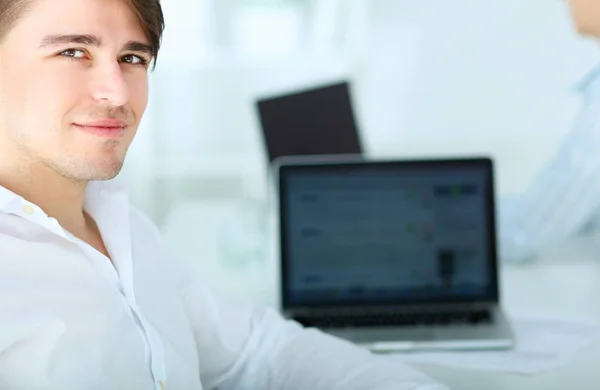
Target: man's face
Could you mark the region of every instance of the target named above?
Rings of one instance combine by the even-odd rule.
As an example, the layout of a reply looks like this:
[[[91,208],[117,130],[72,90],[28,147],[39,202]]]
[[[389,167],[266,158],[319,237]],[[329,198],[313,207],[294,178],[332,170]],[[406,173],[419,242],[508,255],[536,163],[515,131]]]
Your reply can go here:
[[[600,0],[569,0],[574,21],[577,28],[580,33],[586,35],[598,38],[600,38]]]
[[[123,0],[33,0],[29,8],[0,46],[0,142],[7,142],[1,149],[11,154],[0,158],[15,158],[17,163],[42,164],[66,178],[85,181],[110,179],[118,174],[147,104],[148,89],[147,76],[151,54],[147,50],[148,41],[135,15]]]

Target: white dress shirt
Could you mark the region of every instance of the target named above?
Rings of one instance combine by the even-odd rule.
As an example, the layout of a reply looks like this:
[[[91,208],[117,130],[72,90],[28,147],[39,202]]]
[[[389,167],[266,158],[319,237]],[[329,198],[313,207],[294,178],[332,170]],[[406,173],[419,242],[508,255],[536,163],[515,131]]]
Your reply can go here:
[[[374,356],[361,349],[312,329],[304,329],[271,309],[238,306],[216,298],[197,278],[179,272],[176,262],[165,250],[159,232],[150,220],[130,206],[125,191],[114,181],[89,183],[84,208],[96,221],[111,259],[69,233],[37,206],[0,186],[0,389],[21,390],[109,390],[198,390],[202,389],[237,390],[342,390],[445,390],[442,386],[391,357]]]

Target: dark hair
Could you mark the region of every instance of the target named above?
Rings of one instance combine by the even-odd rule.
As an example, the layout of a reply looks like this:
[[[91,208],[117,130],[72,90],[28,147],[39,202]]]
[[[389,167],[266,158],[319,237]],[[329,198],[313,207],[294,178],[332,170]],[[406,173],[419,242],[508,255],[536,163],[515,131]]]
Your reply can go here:
[[[164,17],[160,3],[160,0],[125,0],[139,19],[141,26],[153,50],[154,66],[156,65],[156,61],[160,47],[163,33],[165,26]],[[6,0],[0,0],[1,2]]]
[[[141,26],[153,50],[154,66],[158,55],[165,26],[163,12],[160,4],[160,0],[123,0],[128,4],[139,20]],[[34,0],[0,0],[0,44],[12,29]]]

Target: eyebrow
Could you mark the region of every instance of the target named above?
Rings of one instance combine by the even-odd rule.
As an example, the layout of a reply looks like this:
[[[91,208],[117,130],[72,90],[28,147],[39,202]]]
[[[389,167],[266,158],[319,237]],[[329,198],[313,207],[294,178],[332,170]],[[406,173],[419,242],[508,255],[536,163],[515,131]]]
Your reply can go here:
[[[154,50],[150,45],[137,41],[129,41],[124,45],[123,50],[123,51],[127,51],[139,53],[143,53],[153,57],[155,56]]]
[[[59,34],[55,35],[49,35],[43,38],[40,47],[48,47],[71,44],[100,47],[103,45],[101,38],[90,34]],[[153,57],[155,53],[152,47],[145,43],[137,41],[129,41],[124,46],[122,50],[146,54]]]
[[[98,37],[93,35],[87,34],[70,34],[66,35],[60,34],[58,35],[49,35],[44,38],[41,43],[40,47],[45,47],[56,46],[66,44],[76,44],[89,46],[102,47],[102,40]]]

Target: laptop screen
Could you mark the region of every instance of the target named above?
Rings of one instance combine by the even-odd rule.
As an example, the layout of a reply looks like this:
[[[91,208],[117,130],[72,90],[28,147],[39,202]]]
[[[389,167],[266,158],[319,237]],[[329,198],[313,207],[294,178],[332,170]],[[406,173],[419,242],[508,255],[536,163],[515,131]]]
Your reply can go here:
[[[284,306],[376,304],[480,301],[497,300],[496,251],[492,162],[486,159],[435,161],[330,163],[283,165],[279,170],[281,253],[282,267],[282,298]]]
[[[286,95],[274,96],[262,99],[257,102],[257,107],[264,141],[270,163],[279,157],[314,155],[354,154],[362,154],[362,147],[351,101],[351,96],[349,83],[343,82],[313,89],[300,91]]]

